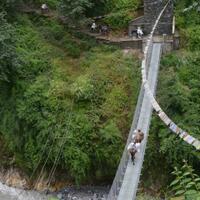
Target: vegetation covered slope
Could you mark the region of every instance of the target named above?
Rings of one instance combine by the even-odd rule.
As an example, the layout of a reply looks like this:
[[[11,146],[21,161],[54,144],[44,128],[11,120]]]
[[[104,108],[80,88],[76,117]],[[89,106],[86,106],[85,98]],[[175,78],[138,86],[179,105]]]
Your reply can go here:
[[[0,2],[0,54],[0,140],[1,147],[0,151],[1,165],[8,166],[17,166],[30,174],[39,163],[38,173],[46,161],[45,170],[50,171],[55,161],[59,158],[56,163],[59,172],[64,172],[69,180],[75,180],[77,184],[86,181],[100,181],[111,180],[116,170],[131,122],[139,87],[139,60],[131,55],[124,55],[119,49],[107,46],[98,45],[92,40],[66,26],[61,25],[54,17],[45,17],[37,14],[25,15],[14,8],[21,8],[18,0]],[[182,10],[193,3],[188,0],[181,0],[176,2],[177,26],[181,36],[181,50],[173,52],[162,59],[158,90],[158,101],[171,118],[182,127],[192,133],[195,137],[200,138],[199,107],[199,56],[200,52],[199,37],[200,28],[199,11],[195,8],[183,14]],[[171,172],[176,165],[179,169],[183,164],[182,159],[187,160],[199,175],[200,154],[169,131],[154,115],[143,173],[143,185],[159,193],[165,193],[167,186],[174,178]],[[70,24],[80,25],[84,21],[96,15],[106,15],[105,20],[112,28],[121,28],[127,26],[130,10],[138,8],[141,2],[133,0],[93,1],[84,1],[78,0],[69,4],[67,0],[46,0],[51,9],[58,7],[65,16]],[[38,7],[43,3],[39,0],[23,1],[25,5]],[[66,9],[73,11],[66,14]],[[81,15],[77,16],[78,11]]]
[[[0,125],[1,143],[5,144],[1,152],[1,159],[9,153],[9,158],[0,161],[5,165],[13,165],[31,173],[39,163],[38,173],[45,163],[45,170],[50,171],[55,161],[59,171],[64,171],[69,180],[74,180],[78,183],[87,180],[87,182],[98,180],[103,181],[112,179],[119,161],[127,134],[129,130],[139,87],[139,60],[129,55],[123,55],[122,51],[112,47],[98,45],[93,41],[77,33],[73,33],[68,29],[59,24],[56,19],[33,15],[28,16],[18,12],[14,25],[11,21],[6,21],[7,15],[1,18],[8,30],[4,33],[6,38],[5,42],[8,46],[5,58],[1,59],[1,77],[0,103],[1,111]],[[10,68],[8,68],[10,62],[12,62]]]

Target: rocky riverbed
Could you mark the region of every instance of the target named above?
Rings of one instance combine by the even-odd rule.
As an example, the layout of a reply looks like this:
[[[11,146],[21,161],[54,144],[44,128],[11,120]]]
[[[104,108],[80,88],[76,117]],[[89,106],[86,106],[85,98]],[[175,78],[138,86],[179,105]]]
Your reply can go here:
[[[11,168],[6,170],[2,168],[0,170],[0,200],[41,200],[46,199],[44,200],[50,199],[52,199],[47,196],[41,193],[31,190],[32,187],[29,183],[28,177],[17,169]],[[109,186],[88,186],[76,187],[74,186],[66,187],[58,192],[51,193],[53,192],[51,191],[55,191],[63,187],[64,183],[60,184],[62,185],[57,184],[56,183],[54,187],[50,188],[49,188],[51,192],[50,196],[52,195],[56,197],[61,200],[105,200],[107,196],[109,190]],[[36,190],[43,192],[47,190],[47,184],[45,180],[46,179],[41,179],[36,186],[35,185]]]
[[[109,187],[100,187],[90,186],[87,186],[83,187],[78,187],[80,188],[74,187],[68,187],[58,192],[56,195],[60,200],[106,200],[107,195],[109,190]]]

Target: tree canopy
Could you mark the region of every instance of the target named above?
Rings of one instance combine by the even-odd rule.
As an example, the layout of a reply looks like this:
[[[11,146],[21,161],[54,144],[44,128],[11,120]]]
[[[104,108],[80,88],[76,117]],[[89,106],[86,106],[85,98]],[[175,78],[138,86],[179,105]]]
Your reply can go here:
[[[2,12],[0,14],[0,81],[5,81],[10,82],[14,76],[16,71],[17,63],[16,54],[14,44],[14,27],[6,21],[5,17],[6,13]]]

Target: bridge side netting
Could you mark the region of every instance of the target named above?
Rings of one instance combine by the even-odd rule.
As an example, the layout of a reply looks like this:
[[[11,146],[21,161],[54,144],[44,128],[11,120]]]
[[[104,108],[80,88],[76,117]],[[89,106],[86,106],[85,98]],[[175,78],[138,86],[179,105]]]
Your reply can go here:
[[[147,93],[151,103],[156,112],[162,121],[168,126],[171,131],[175,133],[186,142],[191,145],[192,145],[198,150],[200,150],[200,141],[189,134],[184,130],[179,127],[173,122],[161,108],[157,101],[156,100],[151,90],[150,89],[146,74],[147,74],[147,71],[146,66],[148,65],[149,59],[149,52],[151,51],[153,42],[153,35],[155,31],[161,17],[166,8],[171,0],[169,0],[159,15],[148,38],[146,46],[144,50],[144,58],[142,62],[142,70],[141,68],[142,76],[142,80],[144,88]]]
[[[131,140],[134,129],[136,129],[140,113],[141,108],[141,104],[144,94],[144,90],[148,94],[148,98],[149,98],[152,105],[155,110],[160,118],[170,129],[171,130],[177,134],[182,138],[189,144],[193,145],[197,150],[200,150],[200,141],[190,135],[185,131],[178,127],[166,114],[161,108],[150,89],[149,84],[147,78],[147,73],[150,61],[153,43],[153,36],[161,17],[169,4],[171,0],[169,0],[164,7],[160,13],[157,19],[147,40],[146,47],[145,45],[144,52],[144,58],[142,62],[142,66],[141,70],[142,76],[142,84],[134,116],[134,119],[131,128],[124,151],[119,164],[114,180],[107,198],[109,200],[113,200],[117,199],[123,180],[124,176],[127,166],[129,160],[129,156],[127,151],[127,147]]]

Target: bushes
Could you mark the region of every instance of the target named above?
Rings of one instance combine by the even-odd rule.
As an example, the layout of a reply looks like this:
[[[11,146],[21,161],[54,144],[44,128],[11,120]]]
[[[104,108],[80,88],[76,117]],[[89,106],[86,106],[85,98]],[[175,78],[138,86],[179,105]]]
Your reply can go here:
[[[104,182],[105,177],[113,177],[122,152],[123,146],[123,140],[122,135],[129,129],[131,117],[127,111],[132,109],[137,97],[136,89],[131,88],[138,88],[139,81],[137,68],[138,64],[133,58],[128,56],[124,57],[122,53],[115,48],[106,46],[92,47],[92,41],[87,48],[87,51],[83,51],[85,44],[81,44],[88,41],[87,39],[77,38],[64,31],[63,27],[54,21],[40,20],[31,19],[35,22],[33,23],[27,18],[20,17],[16,26],[16,45],[17,54],[20,58],[22,62],[17,69],[16,77],[16,81],[9,95],[9,99],[5,94],[0,96],[0,105],[4,107],[1,110],[0,128],[8,147],[15,158],[15,164],[25,170],[31,172],[40,159],[45,160],[50,152],[49,158],[47,162],[46,170],[48,171],[51,167],[59,152],[62,144],[64,144],[60,155],[60,159],[58,163],[58,168],[65,171],[68,176],[78,184],[86,180],[97,179]],[[74,59],[68,54],[73,52],[74,57],[78,57],[82,53],[81,59]],[[44,144],[46,144],[44,154],[41,154]],[[49,35],[44,35],[47,29]]]
[[[78,77],[75,83],[74,82],[71,88],[71,91],[74,97],[75,101],[84,101],[91,100],[93,99],[95,94],[94,91],[94,87],[91,82],[90,78],[87,76],[82,76]]]
[[[81,51],[80,47],[76,44],[75,44],[70,41],[69,43],[65,43],[63,44],[64,46],[62,47],[66,48],[66,49],[68,53],[68,55],[74,58],[79,58],[81,53]]]
[[[15,14],[16,14],[17,11],[16,8],[17,7],[22,3],[22,0],[6,0],[4,1],[0,1],[0,12],[3,11],[9,12],[8,13],[8,17],[13,16]]]
[[[78,24],[80,25],[85,20],[86,16],[85,17],[87,10],[91,8],[93,4],[92,3],[90,0],[85,0],[83,1],[79,0],[75,1],[65,0],[61,0],[59,6],[59,8],[63,16],[64,15],[68,20],[68,25],[71,24],[71,25]]]
[[[128,24],[132,19],[132,15],[130,15],[128,11],[126,11],[122,10],[122,11],[115,12],[105,17],[104,22],[109,25],[112,29],[120,29],[125,28],[129,25]]]
[[[108,24],[112,29],[118,29],[127,28],[129,23],[134,17],[134,12],[138,7],[141,2],[137,0],[123,0],[125,1],[117,0],[112,0],[112,1],[106,3],[107,8],[110,13],[110,14],[105,16],[104,23]]]
[[[66,50],[68,55],[74,58],[79,58],[81,53],[81,50],[85,48],[87,48],[86,45],[83,44],[81,40],[80,43],[77,41],[79,39],[75,39],[71,34],[67,32],[63,26],[59,24],[56,20],[38,19],[32,18],[33,22],[37,25],[38,29],[42,34],[45,39],[54,45],[55,45]]]
[[[199,50],[199,44],[198,46],[199,40],[200,27],[200,23],[199,12],[198,13],[197,9],[193,9],[185,13],[182,13],[182,9],[186,7],[191,5],[193,3],[184,1],[183,0],[182,4],[186,3],[184,7],[177,8],[176,19],[177,19],[176,22],[178,28],[179,28],[181,36],[181,42],[183,47],[187,47],[188,49],[193,51],[195,50]],[[180,4],[181,6],[181,3]]]
[[[14,39],[14,35],[15,31],[14,27],[6,21],[5,17],[5,13],[0,13],[0,47],[1,45],[0,52],[0,82],[4,81],[9,82],[13,82],[14,80],[16,69],[19,62],[19,58],[18,60],[17,58],[14,46],[13,46],[15,41]]]
[[[197,197],[200,197],[200,178],[196,173],[195,175],[193,168],[192,170],[192,166],[189,166],[186,161],[183,166],[179,169],[176,167],[175,167],[173,172],[171,173],[176,177],[175,179],[170,185],[170,186],[172,190],[174,194],[175,192],[175,196],[178,196],[185,195],[186,199],[195,199],[197,200]]]
[[[121,10],[132,9],[136,10],[141,2],[139,1],[141,0],[112,0],[106,3],[107,10],[112,11]]]
[[[193,51],[198,50],[200,50],[200,25],[193,27],[191,27],[185,30],[185,38],[187,42],[187,44],[186,44],[189,49]]]

